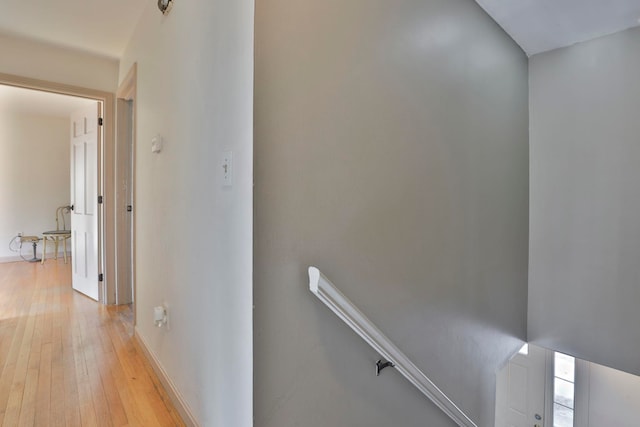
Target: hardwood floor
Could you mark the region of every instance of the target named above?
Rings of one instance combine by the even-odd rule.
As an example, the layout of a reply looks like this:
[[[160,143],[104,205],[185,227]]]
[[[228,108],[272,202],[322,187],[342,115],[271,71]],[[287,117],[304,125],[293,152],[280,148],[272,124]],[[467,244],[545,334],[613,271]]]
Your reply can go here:
[[[71,267],[60,260],[47,260],[45,264],[23,262],[0,264],[0,426],[185,426],[133,336],[131,308],[127,306],[103,306],[71,290]]]

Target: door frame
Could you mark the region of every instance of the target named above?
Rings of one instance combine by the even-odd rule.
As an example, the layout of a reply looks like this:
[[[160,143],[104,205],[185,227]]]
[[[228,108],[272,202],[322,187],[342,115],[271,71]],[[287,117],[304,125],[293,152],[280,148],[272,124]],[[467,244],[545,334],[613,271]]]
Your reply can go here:
[[[589,399],[590,389],[589,391],[590,365],[592,363],[573,356],[575,361],[574,382],[574,426],[589,426]],[[543,427],[553,427],[553,419],[555,363],[554,350],[547,349],[547,384],[545,392],[545,403],[546,419],[551,421]]]
[[[130,216],[131,225],[130,229],[118,223],[119,216],[117,211],[114,212],[116,222],[115,235],[115,260],[117,272],[121,270],[118,266],[125,263],[130,265],[129,277],[130,290],[127,283],[123,283],[121,274],[116,274],[116,292],[114,304],[133,303],[133,324],[136,325],[136,313],[135,306],[136,302],[135,269],[135,247],[136,243],[135,234],[135,209],[136,205],[135,178],[137,104],[137,63],[134,63],[121,83],[116,93],[116,129],[117,135],[115,147],[115,180],[116,184],[115,193],[116,200],[115,209],[123,209],[122,200],[125,196],[119,183],[126,172],[126,168],[130,165],[131,202],[133,207]],[[132,102],[130,117],[126,117],[127,112],[119,108],[120,101],[127,101]],[[131,246],[129,256],[123,246],[128,241]],[[133,301],[129,301],[127,297],[122,295],[130,292]]]
[[[102,136],[99,140],[98,159],[98,194],[103,196],[103,204],[99,205],[98,226],[98,272],[103,274],[104,280],[99,285],[99,302],[106,304],[110,303],[110,295],[115,294],[115,270],[114,255],[115,249],[114,228],[114,215],[112,209],[105,209],[104,206],[113,206],[114,185],[113,181],[114,167],[115,98],[113,93],[71,85],[36,79],[10,74],[0,73],[0,84],[58,94],[74,96],[102,102],[103,119]]]

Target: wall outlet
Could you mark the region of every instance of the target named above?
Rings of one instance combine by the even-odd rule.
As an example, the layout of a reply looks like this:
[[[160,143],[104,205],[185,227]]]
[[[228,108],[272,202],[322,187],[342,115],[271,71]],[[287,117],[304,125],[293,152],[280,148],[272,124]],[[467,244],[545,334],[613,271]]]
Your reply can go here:
[[[154,325],[159,328],[164,328],[169,330],[170,326],[169,321],[169,311],[168,306],[165,302],[162,305],[154,307],[153,310]]]
[[[154,325],[160,328],[166,325],[167,321],[167,317],[166,308],[163,305],[154,307]]]

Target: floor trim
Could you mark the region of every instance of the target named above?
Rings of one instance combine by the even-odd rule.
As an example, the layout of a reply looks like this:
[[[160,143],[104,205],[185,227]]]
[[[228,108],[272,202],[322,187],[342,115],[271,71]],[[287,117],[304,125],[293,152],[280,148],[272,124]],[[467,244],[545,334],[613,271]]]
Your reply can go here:
[[[144,339],[139,335],[137,330],[135,330],[134,337],[165,389],[176,409],[179,413],[185,423],[189,427],[200,427],[190,409],[165,371],[153,353],[149,349]]]
[[[6,256],[0,256],[0,263],[23,262],[28,262],[28,260],[34,256],[31,248],[23,250],[25,251],[21,254],[25,257],[23,259],[20,255]],[[52,254],[48,254],[45,263],[49,260],[54,260],[56,255]],[[42,258],[42,253],[38,250],[36,253],[37,258]],[[60,258],[64,258],[64,253],[60,252],[58,256]],[[67,254],[70,261],[71,254],[68,250]]]
[[[5,257],[0,257],[0,263],[4,263],[21,262],[27,262],[24,260],[19,256],[7,256]]]

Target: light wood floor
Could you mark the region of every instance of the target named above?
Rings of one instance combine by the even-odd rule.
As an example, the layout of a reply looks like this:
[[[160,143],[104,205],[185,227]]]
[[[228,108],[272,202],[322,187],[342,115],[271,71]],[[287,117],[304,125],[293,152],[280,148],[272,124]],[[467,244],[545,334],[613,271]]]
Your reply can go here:
[[[46,260],[46,264],[21,262],[0,264],[0,426],[180,426],[184,425],[138,345],[132,337],[132,314],[129,306],[105,307],[71,290],[70,267],[61,260]]]

